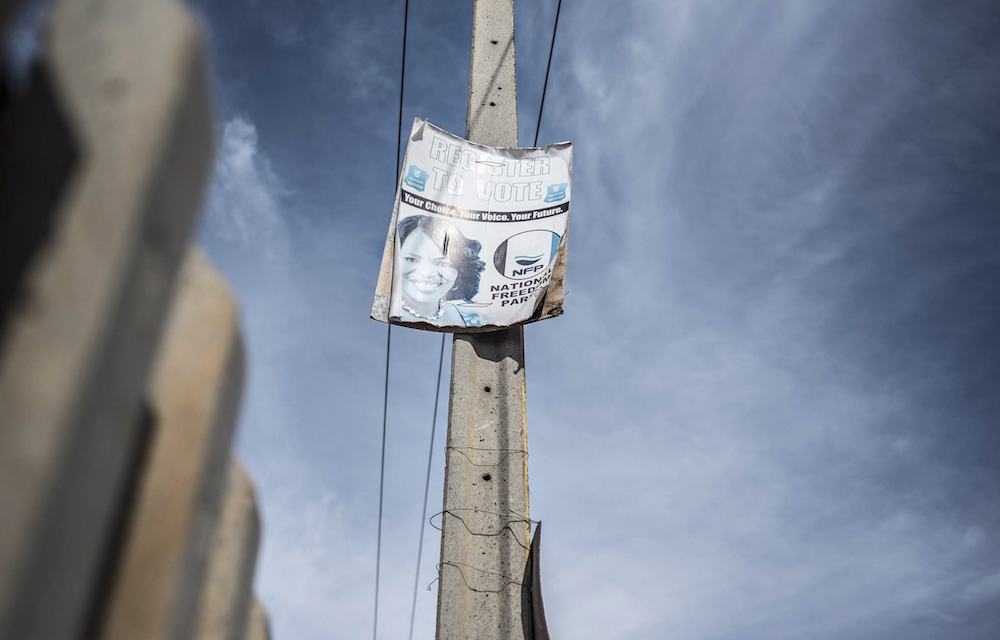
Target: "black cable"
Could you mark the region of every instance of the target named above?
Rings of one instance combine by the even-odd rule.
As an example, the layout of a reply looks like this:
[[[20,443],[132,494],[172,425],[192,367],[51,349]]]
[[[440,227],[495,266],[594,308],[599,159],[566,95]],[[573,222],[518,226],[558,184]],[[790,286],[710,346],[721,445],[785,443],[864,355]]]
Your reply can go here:
[[[387,425],[387,414],[391,333],[391,324],[387,325],[385,386],[384,393],[382,447],[381,458],[378,527],[377,542],[373,633],[373,640],[377,640],[378,605],[380,572],[380,560],[383,508],[385,465],[385,456]],[[398,184],[400,158],[405,71],[405,60],[408,17],[408,0],[404,1],[404,22],[402,52],[398,125],[397,138],[397,153],[395,178]]]
[[[402,58],[400,88],[399,115],[397,140],[396,176],[398,181],[400,170],[401,137],[402,127],[403,101],[403,95],[405,72],[405,60],[408,16],[408,0],[405,0],[404,7],[404,23],[402,53]]]
[[[438,411],[443,365],[443,359],[446,334],[442,334],[441,346],[434,407],[429,451],[422,512],[415,580],[408,639],[412,640],[419,582],[420,566],[426,520],[426,514],[429,491],[429,485],[431,473],[436,421]]]
[[[390,347],[391,341],[391,324],[389,324],[387,330],[386,357],[386,369],[384,395],[383,422],[379,501],[376,565],[374,617],[373,630],[373,640],[377,640],[378,603],[380,568],[380,557],[382,526],[383,506],[385,460],[388,392]]]
[[[544,105],[552,58],[556,36],[561,5],[561,0],[558,1],[553,32],[543,88],[543,90],[539,112],[538,121],[533,146],[537,148],[538,138]]]

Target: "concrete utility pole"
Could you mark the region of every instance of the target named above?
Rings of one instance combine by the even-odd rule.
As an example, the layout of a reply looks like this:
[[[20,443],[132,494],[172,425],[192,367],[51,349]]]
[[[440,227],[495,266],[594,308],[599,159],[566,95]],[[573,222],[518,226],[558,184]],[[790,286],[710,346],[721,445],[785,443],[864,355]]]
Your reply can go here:
[[[502,331],[455,335],[453,342],[436,639],[441,640],[532,640],[531,591],[525,586],[529,538],[527,455],[523,330],[521,326]],[[517,147],[517,134],[513,0],[475,0],[474,6],[469,95],[466,138],[481,144],[503,147]]]

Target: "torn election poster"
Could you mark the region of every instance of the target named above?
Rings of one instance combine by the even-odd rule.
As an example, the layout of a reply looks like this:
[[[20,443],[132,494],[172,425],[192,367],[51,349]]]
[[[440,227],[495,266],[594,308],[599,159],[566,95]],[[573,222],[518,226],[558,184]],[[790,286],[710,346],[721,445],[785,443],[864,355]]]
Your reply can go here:
[[[469,142],[417,118],[409,135],[371,313],[376,320],[423,329],[454,332],[488,331],[553,317],[562,313],[567,250],[567,235],[572,178],[572,144],[567,142],[536,148],[493,148]]]

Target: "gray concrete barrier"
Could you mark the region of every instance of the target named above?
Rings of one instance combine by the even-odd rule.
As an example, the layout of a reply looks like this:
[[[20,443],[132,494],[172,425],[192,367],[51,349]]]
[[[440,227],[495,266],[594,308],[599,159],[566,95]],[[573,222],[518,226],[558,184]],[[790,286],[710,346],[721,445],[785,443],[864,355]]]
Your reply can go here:
[[[179,276],[177,289],[149,387],[153,430],[146,460],[139,477],[136,494],[97,638],[102,640],[171,639],[189,638],[219,510],[243,378],[244,360],[235,299],[222,278],[199,251],[191,249]]]
[[[240,463],[234,457],[229,464],[224,505],[214,534],[210,561],[201,595],[194,638],[198,640],[242,640],[245,636],[253,600],[252,585],[260,533],[259,517],[251,481]]]
[[[213,123],[200,33],[189,12],[176,0],[58,0],[50,12],[41,57],[22,96],[0,96],[0,440],[0,640],[77,640],[81,638],[187,638],[194,633],[211,555],[240,385],[241,358],[233,298],[203,257],[193,256],[175,288],[212,164]],[[248,568],[234,574],[244,590],[252,583],[252,559]],[[0,0],[0,21],[8,20],[13,2]],[[235,628],[245,633],[248,605]],[[259,526],[254,515],[252,530],[254,556]]]
[[[270,630],[270,626],[267,614],[262,605],[255,599],[251,608],[245,637],[245,640],[270,640],[271,636]]]

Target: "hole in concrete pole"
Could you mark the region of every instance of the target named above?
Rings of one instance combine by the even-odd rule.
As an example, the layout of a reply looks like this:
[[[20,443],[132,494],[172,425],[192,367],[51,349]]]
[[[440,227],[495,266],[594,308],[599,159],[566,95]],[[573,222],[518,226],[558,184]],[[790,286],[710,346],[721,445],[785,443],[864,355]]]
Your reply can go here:
[[[484,389],[485,392],[489,393],[491,391],[491,387],[487,386],[485,386]]]
[[[491,43],[495,45],[496,44],[498,44],[498,40],[491,40]]]
[[[486,473],[482,475],[482,479],[485,481],[491,481],[492,479],[492,477],[490,473]]]
[[[491,105],[489,106],[495,106],[495,102],[490,101],[492,102],[488,103]]]

